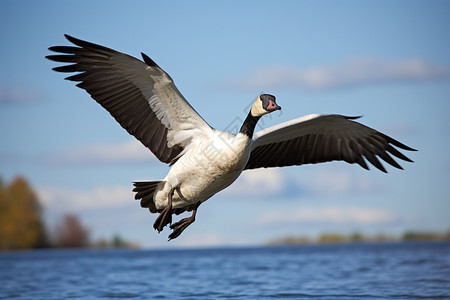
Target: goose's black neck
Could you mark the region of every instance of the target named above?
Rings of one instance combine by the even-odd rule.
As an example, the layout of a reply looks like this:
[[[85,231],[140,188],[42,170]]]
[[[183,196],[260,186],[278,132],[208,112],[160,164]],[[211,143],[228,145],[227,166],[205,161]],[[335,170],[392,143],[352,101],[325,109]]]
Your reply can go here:
[[[261,117],[257,117],[253,116],[252,115],[250,111],[244,122],[239,132],[246,135],[251,139],[253,135],[254,131],[255,128],[258,121]]]

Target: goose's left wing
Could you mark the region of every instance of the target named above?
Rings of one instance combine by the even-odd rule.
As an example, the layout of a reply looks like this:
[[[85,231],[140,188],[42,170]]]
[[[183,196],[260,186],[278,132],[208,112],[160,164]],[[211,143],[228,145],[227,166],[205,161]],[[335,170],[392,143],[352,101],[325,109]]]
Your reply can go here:
[[[364,158],[381,171],[386,172],[385,168],[377,158],[377,156],[396,168],[403,169],[388,153],[411,163],[413,161],[397,150],[394,146],[404,150],[415,151],[415,150],[380,132],[354,121],[357,117],[350,117],[339,115],[329,115],[311,114],[283,123],[258,132],[254,136],[250,157],[245,169],[265,168],[318,163],[339,160],[345,161],[350,164],[357,163],[365,169],[369,169]]]
[[[152,60],[142,52],[143,61],[106,47],[81,40],[65,34],[65,37],[76,46],[55,46],[48,49],[60,54],[46,56],[50,60],[69,64],[53,68],[56,72],[75,73],[65,79],[78,82],[77,86],[85,90],[116,119],[118,123],[145,146],[151,150],[160,161],[167,163],[172,163],[183,154],[193,141],[206,137],[212,132],[212,128],[199,116],[178,90],[171,77]]]

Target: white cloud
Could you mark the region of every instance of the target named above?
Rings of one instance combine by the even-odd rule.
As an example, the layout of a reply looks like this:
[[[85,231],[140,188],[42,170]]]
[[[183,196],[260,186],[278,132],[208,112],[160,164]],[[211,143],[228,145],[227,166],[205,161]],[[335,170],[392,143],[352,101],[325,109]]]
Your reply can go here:
[[[279,168],[245,171],[241,178],[222,193],[223,196],[232,199],[271,199],[275,196],[279,199],[288,199],[304,197],[325,196],[337,196],[378,192],[381,188],[366,177],[353,175],[344,170],[336,170],[324,169],[312,172],[308,172],[307,176],[293,177]],[[38,188],[38,195],[45,207],[57,211],[93,211],[103,209],[121,208],[127,205],[140,205],[135,201],[131,183],[126,185],[97,186],[90,189],[74,189],[55,186],[51,186]]]
[[[384,210],[367,208],[351,207],[334,207],[336,206],[318,207],[302,206],[295,210],[286,212],[271,212],[265,213],[259,216],[255,222],[259,225],[268,225],[281,224],[285,225],[303,223],[317,223],[340,224],[350,224],[365,225],[387,223],[396,220],[396,217],[390,212]]]
[[[24,85],[20,84],[10,86],[6,87],[0,87],[0,104],[8,104],[27,103],[34,102],[42,99],[42,95],[38,92]]]
[[[67,163],[71,164],[94,163],[134,162],[151,161],[157,158],[152,154],[150,150],[145,147],[137,140],[133,139],[126,142],[115,144],[97,144],[86,146],[81,146],[76,148],[64,150],[51,156],[46,160],[52,163]]]
[[[59,187],[43,187],[38,189],[39,198],[45,207],[59,210],[80,212],[81,211],[95,210],[108,208],[119,207],[131,204],[129,203],[136,204],[134,200],[134,196],[131,185],[127,186],[99,186],[89,190],[82,190],[70,189]]]
[[[373,57],[361,57],[351,59],[339,64],[313,67],[306,69],[297,69],[286,66],[270,66],[256,71],[249,76],[230,84],[231,86],[241,88],[264,89],[282,87],[321,89],[383,82],[406,81],[417,81],[437,79],[450,77],[450,67],[435,64],[422,59],[417,58],[395,61],[391,61]]]
[[[280,169],[274,168],[269,169],[262,169],[248,170],[242,173],[240,177],[229,187],[224,191],[223,195],[240,196],[244,196],[259,197],[267,195],[272,195],[278,193],[282,191],[285,185],[284,175]]]
[[[281,168],[275,168],[248,170],[244,171],[239,179],[224,191],[221,195],[230,197],[263,199],[267,197],[271,200],[275,195],[278,199],[291,198],[322,196],[334,196],[357,195],[373,193],[377,193],[384,190],[383,186],[370,178],[369,176],[360,176],[346,168],[341,168],[335,165],[333,166],[318,165],[313,168],[298,167],[295,171],[299,173],[297,177],[292,171]]]
[[[354,173],[342,168],[322,168],[316,171],[310,171],[307,177],[302,177],[302,183],[309,193],[320,195],[340,195],[357,194],[374,193],[383,190],[383,186],[375,182],[366,176],[358,176]],[[362,173],[365,170],[361,170]]]

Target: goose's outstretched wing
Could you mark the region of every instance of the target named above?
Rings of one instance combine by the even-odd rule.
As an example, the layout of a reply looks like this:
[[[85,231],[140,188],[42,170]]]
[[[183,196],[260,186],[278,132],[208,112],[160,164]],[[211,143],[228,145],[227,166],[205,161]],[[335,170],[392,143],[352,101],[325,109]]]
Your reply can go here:
[[[80,72],[65,79],[78,82],[77,86],[85,90],[118,121],[120,125],[152,151],[160,161],[167,163],[171,162],[182,154],[184,149],[196,138],[200,138],[208,134],[212,129],[197,113],[184,98],[174,84],[170,76],[166,73],[152,60],[142,52],[144,62],[130,56],[105,47],[84,41],[65,35],[67,39],[78,47],[70,46],[55,46],[48,49],[61,54],[46,56],[49,60],[70,64],[53,68],[54,71],[71,73]]]
[[[357,163],[365,169],[369,169],[364,158],[381,171],[386,172],[384,167],[377,158],[377,156],[396,168],[403,169],[388,153],[406,161],[413,162],[392,146],[395,146],[404,150],[415,151],[415,150],[380,132],[354,121],[357,117],[348,117],[340,115],[320,115],[316,114],[302,117],[280,124],[258,132],[254,136],[250,157],[245,169],[265,168],[318,163],[336,160],[342,160],[352,164]]]

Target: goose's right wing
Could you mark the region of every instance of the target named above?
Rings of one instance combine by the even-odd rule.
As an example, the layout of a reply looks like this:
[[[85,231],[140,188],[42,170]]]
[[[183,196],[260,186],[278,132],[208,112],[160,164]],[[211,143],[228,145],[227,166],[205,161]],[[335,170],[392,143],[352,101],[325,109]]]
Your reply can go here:
[[[336,160],[342,160],[348,163],[358,163],[361,167],[368,169],[365,158],[381,171],[386,172],[384,167],[377,158],[377,156],[396,168],[402,168],[388,153],[406,161],[413,162],[391,145],[411,151],[415,150],[380,132],[354,121],[357,117],[348,117],[340,115],[320,115],[316,114],[302,117],[280,124],[258,132],[254,136],[250,157],[245,169],[262,168],[320,163]]]
[[[51,60],[71,64],[54,68],[55,71],[64,72],[82,72],[65,79],[79,82],[77,86],[84,89],[118,121],[120,125],[152,151],[161,162],[169,163],[181,155],[193,140],[207,136],[213,129],[206,123],[188,103],[177,89],[169,75],[165,72],[151,59],[142,53],[145,63],[135,58],[108,48],[71,37],[66,35],[67,39],[78,47],[68,46],[61,46],[49,47],[50,50],[62,54],[46,56]]]

